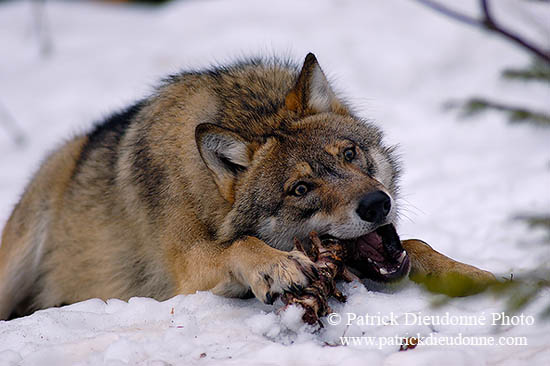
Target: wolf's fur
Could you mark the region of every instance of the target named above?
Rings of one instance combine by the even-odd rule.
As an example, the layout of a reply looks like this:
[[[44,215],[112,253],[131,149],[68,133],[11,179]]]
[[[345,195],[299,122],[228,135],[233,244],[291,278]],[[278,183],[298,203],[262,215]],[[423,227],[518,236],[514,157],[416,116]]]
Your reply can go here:
[[[226,296],[244,296],[249,290],[261,300],[268,302],[284,289],[304,286],[314,274],[311,262],[299,252],[292,250],[292,237],[305,238],[312,229],[340,238],[353,238],[373,231],[377,225],[363,221],[355,213],[358,201],[367,191],[382,190],[392,197],[392,208],[385,222],[395,221],[398,167],[392,149],[382,145],[380,129],[356,117],[332,90],[314,56],[310,54],[301,69],[288,62],[252,60],[201,72],[182,73],[168,78],[152,96],[111,117],[88,134],[74,138],[56,151],[46,160],[28,187],[4,228],[0,250],[0,319],[29,313],[36,309],[71,303],[93,297],[127,299],[133,296],[147,296],[162,300],[177,294],[206,290]],[[303,197],[294,196],[293,190],[300,181],[305,181],[310,192]],[[356,148],[357,158],[351,163],[341,159],[345,148]]]

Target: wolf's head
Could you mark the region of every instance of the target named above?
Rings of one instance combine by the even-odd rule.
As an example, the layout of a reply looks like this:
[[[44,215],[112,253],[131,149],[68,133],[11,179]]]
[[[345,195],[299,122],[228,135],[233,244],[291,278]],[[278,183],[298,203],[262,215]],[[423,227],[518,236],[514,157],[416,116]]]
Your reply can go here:
[[[222,225],[225,237],[245,235],[256,236],[275,248],[290,250],[293,246],[293,238],[304,239],[312,231],[344,240],[353,256],[348,264],[364,277],[380,281],[390,281],[403,277],[409,270],[409,260],[393,228],[397,210],[396,202],[398,167],[392,148],[382,145],[382,134],[378,128],[353,116],[336,96],[313,55],[309,53],[294,86],[285,97],[280,127],[272,131],[260,141],[249,141],[239,133],[213,124],[200,124],[196,131],[197,144],[203,160],[211,172],[221,193],[233,206]]]

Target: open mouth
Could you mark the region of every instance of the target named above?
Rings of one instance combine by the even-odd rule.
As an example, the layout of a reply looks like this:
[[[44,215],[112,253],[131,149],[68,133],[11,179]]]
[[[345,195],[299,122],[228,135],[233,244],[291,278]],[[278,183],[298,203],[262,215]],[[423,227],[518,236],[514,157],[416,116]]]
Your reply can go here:
[[[389,224],[380,227],[372,232],[357,238],[345,241],[348,249],[346,264],[360,277],[382,282],[390,282],[400,279],[408,273],[410,265],[410,261],[408,255],[402,246],[398,235],[393,224]]]

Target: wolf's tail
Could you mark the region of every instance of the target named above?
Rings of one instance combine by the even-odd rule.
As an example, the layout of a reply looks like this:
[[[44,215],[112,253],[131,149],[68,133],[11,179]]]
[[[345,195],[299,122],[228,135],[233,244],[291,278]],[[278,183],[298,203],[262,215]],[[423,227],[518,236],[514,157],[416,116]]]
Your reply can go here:
[[[46,223],[42,221],[35,221],[32,229],[20,231],[22,224],[17,222],[18,216],[17,208],[16,210],[4,228],[0,250],[0,320],[8,319],[14,316],[19,304],[24,303],[29,298],[33,285],[36,281],[38,276],[38,269],[44,245],[46,233]]]

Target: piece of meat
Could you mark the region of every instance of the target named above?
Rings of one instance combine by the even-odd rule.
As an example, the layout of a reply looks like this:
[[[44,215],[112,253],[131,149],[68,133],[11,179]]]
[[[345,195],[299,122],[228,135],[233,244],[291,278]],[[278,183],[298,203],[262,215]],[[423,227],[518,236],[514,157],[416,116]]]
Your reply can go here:
[[[331,238],[321,240],[315,231],[310,234],[311,248],[309,252],[305,250],[300,240],[294,239],[296,249],[306,254],[315,264],[319,274],[318,279],[313,282],[299,294],[289,292],[285,292],[281,298],[284,304],[288,306],[294,304],[301,306],[304,310],[303,321],[309,324],[313,324],[318,323],[322,328],[323,326],[319,318],[328,314],[332,311],[328,304],[328,298],[333,297],[342,302],[346,302],[346,297],[336,288],[336,280],[344,280],[348,282],[358,278],[349,271],[345,265],[345,261],[347,254],[345,246],[338,240]]]

